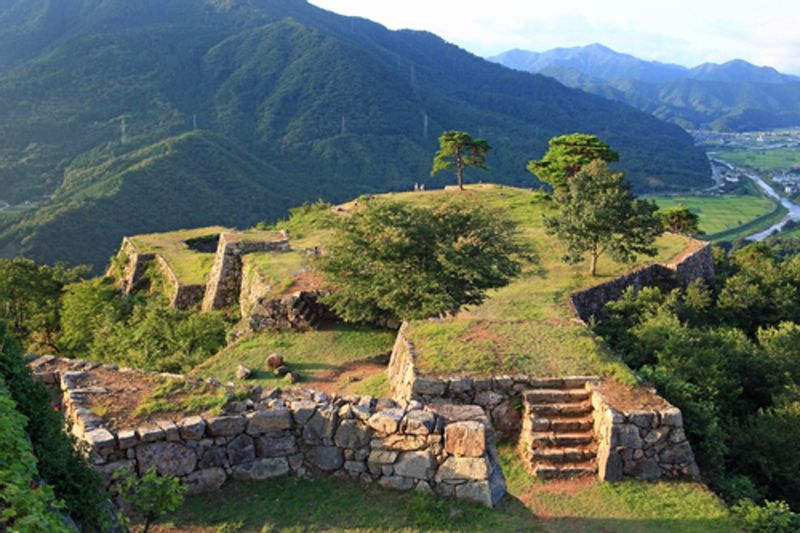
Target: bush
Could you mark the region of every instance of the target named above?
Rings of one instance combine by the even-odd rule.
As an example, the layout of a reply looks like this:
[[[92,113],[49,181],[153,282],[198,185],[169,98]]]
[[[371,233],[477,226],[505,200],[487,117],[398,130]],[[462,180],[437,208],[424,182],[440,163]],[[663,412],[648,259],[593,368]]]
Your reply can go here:
[[[152,523],[160,517],[178,509],[183,501],[186,489],[177,477],[163,477],[158,475],[155,468],[151,468],[140,478],[135,473],[122,470],[117,471],[114,476],[117,483],[117,492],[120,499],[137,513],[144,520],[143,533],[147,533]]]
[[[363,206],[343,222],[336,236],[334,244],[318,262],[321,270],[336,292],[326,300],[338,315],[350,322],[374,322],[387,319],[421,319],[456,312],[463,306],[482,303],[488,289],[501,287],[520,272],[525,250],[516,240],[514,225],[497,212],[459,202],[449,203],[432,208],[424,208],[373,199],[367,200]]]
[[[37,531],[60,532],[72,531],[62,521],[57,512],[59,505],[50,486],[35,487],[35,481],[38,475],[36,468],[36,459],[32,452],[30,443],[24,429],[27,421],[16,409],[16,405],[10,397],[2,377],[0,377],[0,450],[0,531]]]
[[[65,511],[74,519],[80,523],[84,531],[103,531],[109,520],[106,504],[107,495],[100,477],[87,463],[76,447],[75,439],[62,430],[64,422],[61,414],[52,409],[50,393],[44,385],[35,379],[23,359],[20,347],[10,335],[6,323],[0,322],[0,375],[5,381],[11,396],[17,404],[18,411],[27,418],[25,429],[30,438],[33,451],[38,461],[38,473],[53,487],[55,494],[65,503]]]
[[[742,500],[731,509],[741,520],[745,528],[751,533],[795,533],[800,530],[800,515],[792,512],[787,503],[780,501],[766,501],[761,507],[750,500]]]

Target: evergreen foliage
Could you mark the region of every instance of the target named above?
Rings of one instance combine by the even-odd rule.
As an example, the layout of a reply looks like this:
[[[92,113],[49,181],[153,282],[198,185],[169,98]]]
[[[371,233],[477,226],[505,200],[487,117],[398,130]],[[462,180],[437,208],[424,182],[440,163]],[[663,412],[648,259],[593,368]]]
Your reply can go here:
[[[89,270],[83,266],[68,270],[62,263],[53,267],[38,264],[31,260],[18,258],[13,260],[0,260],[0,320],[6,320],[14,334],[33,350],[40,347],[46,350],[57,350],[57,336],[59,329],[59,302],[64,286],[84,276]]]
[[[155,520],[178,509],[183,501],[186,489],[176,477],[159,476],[154,467],[140,477],[136,473],[127,471],[123,469],[116,472],[114,476],[116,483],[116,491],[119,498],[135,511],[144,520],[142,533],[147,533]]]
[[[556,190],[567,190],[567,181],[585,166],[595,160],[601,160],[607,162],[614,162],[619,161],[619,154],[611,149],[607,144],[599,140],[597,136],[577,133],[551,138],[548,144],[549,148],[541,160],[528,162],[528,170],[544,183],[548,184]]]
[[[27,421],[16,409],[16,404],[10,397],[2,377],[0,376],[0,450],[0,529],[15,531],[45,531],[57,533],[73,531],[62,520],[57,512],[59,505],[50,486],[37,486],[38,473],[36,467],[36,457],[33,455],[30,442],[24,428]]]
[[[685,206],[677,206],[662,210],[658,213],[665,230],[674,233],[679,234],[690,235],[689,236],[702,234],[699,228],[699,216],[691,211]]]
[[[460,190],[464,191],[463,182],[464,173],[467,167],[471,167],[482,170],[488,170],[485,163],[487,155],[491,148],[487,141],[480,139],[473,139],[468,133],[456,131],[449,131],[443,133],[439,138],[439,149],[434,158],[431,176],[446,170],[454,170],[457,178],[457,184]]]

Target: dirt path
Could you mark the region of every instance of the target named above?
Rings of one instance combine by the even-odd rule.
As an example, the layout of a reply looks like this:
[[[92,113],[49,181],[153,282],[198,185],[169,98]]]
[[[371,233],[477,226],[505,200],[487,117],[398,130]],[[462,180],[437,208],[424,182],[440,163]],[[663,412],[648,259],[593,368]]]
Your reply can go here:
[[[303,386],[325,392],[329,394],[335,393],[340,394],[351,394],[362,381],[385,371],[388,363],[388,356],[382,355],[377,357],[357,361],[353,361],[332,369],[323,372],[311,379],[303,382]]]

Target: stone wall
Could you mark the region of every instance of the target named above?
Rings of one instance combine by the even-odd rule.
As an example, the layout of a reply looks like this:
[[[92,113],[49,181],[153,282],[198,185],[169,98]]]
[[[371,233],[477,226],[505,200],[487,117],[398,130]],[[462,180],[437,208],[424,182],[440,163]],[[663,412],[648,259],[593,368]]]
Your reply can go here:
[[[523,375],[504,375],[482,378],[463,376],[433,377],[420,375],[415,364],[416,356],[412,343],[404,336],[408,325],[404,324],[399,331],[389,364],[388,375],[393,397],[409,401],[418,401],[429,404],[441,401],[479,406],[501,436],[511,436],[519,432],[522,425],[521,405],[524,392],[535,389],[571,387],[587,387],[592,393],[595,440],[598,444],[597,460],[599,478],[604,481],[616,481],[624,476],[642,479],[661,477],[697,476],[697,469],[693,454],[682,427],[681,412],[653,393],[653,399],[666,407],[642,411],[626,411],[614,408],[599,392],[598,386],[603,380],[597,376],[535,377]],[[634,426],[639,428],[635,436]]]
[[[662,400],[660,407],[634,410],[615,409],[612,404],[598,389],[597,384],[586,384],[592,392],[592,403],[594,410],[594,430],[598,447],[597,452],[598,476],[601,481],[618,481],[626,477],[642,479],[699,477],[699,472],[691,447],[684,430],[681,410]]]
[[[214,263],[210,272],[201,308],[205,311],[227,308],[238,300],[242,285],[243,269],[242,255],[258,252],[284,251],[289,249],[288,236],[284,234],[283,238],[272,241],[251,241],[241,240],[233,233],[221,233]]]
[[[709,286],[713,288],[715,277],[711,248],[711,244],[694,240],[693,244],[697,249],[688,254],[681,256],[677,261],[663,265],[657,264],[640,268],[613,280],[574,293],[570,296],[569,303],[575,315],[585,321],[589,321],[592,316],[602,316],[605,305],[611,301],[619,299],[628,287],[633,287],[637,290],[652,286],[679,287],[684,288],[699,278]]]
[[[113,277],[119,280],[121,289],[125,295],[130,294],[141,288],[149,268],[154,267],[165,284],[169,304],[180,309],[188,309],[202,300],[206,285],[182,285],[166,259],[160,254],[144,254],[140,253],[133,242],[126,237],[123,241],[118,255],[123,261],[122,272],[117,272],[113,264],[106,272],[106,277]]]
[[[332,313],[328,307],[319,302],[320,298],[327,294],[323,291],[298,291],[279,298],[267,296],[259,297],[250,312],[249,321],[250,328],[254,331],[260,331],[268,329],[291,329],[300,330],[312,328],[324,319],[335,319],[336,315]]]
[[[239,298],[240,316],[243,318],[249,317],[253,309],[260,299],[271,291],[272,287],[269,282],[252,263],[249,262],[247,257],[244,257],[241,287]]]
[[[302,389],[253,391],[258,396],[244,402],[234,402],[221,416],[190,416],[176,420],[160,420],[125,429],[114,429],[88,409],[86,398],[93,394],[103,394],[102,387],[87,385],[93,365],[74,365],[85,370],[55,372],[47,369],[53,358],[44,357],[30,363],[37,375],[47,383],[59,385],[63,395],[63,404],[74,434],[89,445],[91,462],[110,484],[114,472],[123,469],[142,473],[154,467],[161,475],[178,476],[192,493],[216,490],[228,480],[261,480],[292,473],[301,476],[319,473],[339,475],[390,489],[434,492],[445,496],[476,501],[488,506],[496,505],[505,493],[505,481],[499,466],[493,429],[480,407],[445,404],[425,406],[418,402],[398,402],[367,397],[339,397]]]
[[[145,276],[147,269],[155,258],[155,254],[141,254],[131,240],[126,237],[123,239],[118,256],[122,261],[122,272],[116,272],[113,263],[106,272],[107,277],[115,277],[120,280],[121,289],[126,295],[135,291],[140,285]]]
[[[715,274],[712,250],[712,245],[708,243],[698,250],[682,259],[674,264],[666,265],[671,269],[675,271],[678,283],[681,288],[685,288],[696,280],[701,280],[709,287],[714,287],[715,281]]]
[[[167,260],[160,254],[155,254],[154,263],[161,279],[166,283],[168,295],[169,305],[179,309],[187,309],[201,302],[205,291],[205,285],[185,285],[181,284],[178,277]]]
[[[600,379],[594,376],[571,376],[559,378],[537,378],[521,374],[515,375],[503,375],[481,378],[466,376],[433,377],[420,375],[415,366],[416,355],[412,343],[404,336],[408,324],[403,324],[397,336],[388,367],[388,375],[392,396],[398,399],[418,401],[427,404],[442,400],[460,404],[476,405],[482,408],[498,432],[506,438],[518,433],[521,427],[521,400],[523,391],[543,387],[556,382],[560,384],[571,383],[581,386],[586,382]]]

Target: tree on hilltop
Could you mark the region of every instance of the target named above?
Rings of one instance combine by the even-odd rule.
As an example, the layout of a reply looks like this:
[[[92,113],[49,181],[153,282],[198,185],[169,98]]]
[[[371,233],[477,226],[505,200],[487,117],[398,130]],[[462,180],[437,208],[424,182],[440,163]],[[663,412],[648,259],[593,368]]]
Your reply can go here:
[[[599,140],[597,136],[580,133],[575,133],[552,138],[549,142],[549,149],[541,160],[530,161],[527,169],[541,181],[552,186],[554,190],[564,189],[568,180],[585,166],[595,160],[601,160],[607,162],[615,162],[619,160],[619,154],[611,149],[607,144]]]
[[[482,170],[487,170],[485,163],[487,155],[491,148],[487,141],[480,139],[473,139],[467,132],[453,131],[446,131],[439,138],[440,148],[434,158],[432,176],[444,170],[455,170],[459,189],[464,191],[463,182],[463,177],[466,167],[473,167]]]
[[[697,235],[702,233],[699,228],[699,216],[691,212],[687,206],[677,206],[659,211],[658,215],[666,231],[678,234],[690,235]]]
[[[487,290],[504,286],[520,272],[522,261],[529,256],[516,237],[516,226],[499,212],[463,202],[449,202],[432,208],[420,207],[377,199],[370,199],[338,228],[333,244],[319,260],[319,268],[334,291],[325,301],[345,321],[373,323],[399,319],[422,319],[457,312],[462,306],[478,304],[484,300]]]
[[[545,217],[546,230],[566,243],[567,252],[563,259],[571,264],[581,262],[588,251],[590,258],[590,272],[592,276],[596,275],[598,258],[606,252],[619,262],[633,262],[637,254],[652,256],[658,251],[652,244],[664,229],[655,214],[657,207],[654,203],[638,199],[630,192],[630,188],[624,181],[624,173],[612,172],[604,161],[598,159],[588,164],[568,180],[563,188],[556,189],[554,198],[559,210],[555,217]]]

